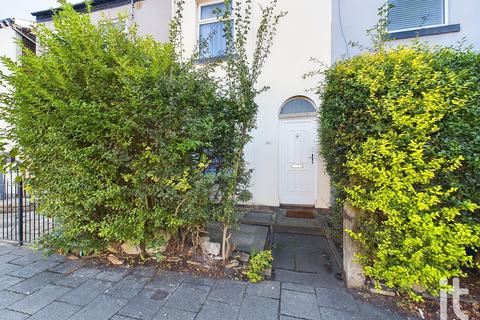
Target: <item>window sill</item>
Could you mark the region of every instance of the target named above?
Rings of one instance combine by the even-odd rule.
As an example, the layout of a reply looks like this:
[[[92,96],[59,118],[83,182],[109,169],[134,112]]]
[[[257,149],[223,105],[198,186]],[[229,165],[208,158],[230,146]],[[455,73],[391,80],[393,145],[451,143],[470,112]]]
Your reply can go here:
[[[391,40],[395,40],[411,38],[433,35],[448,33],[459,32],[461,29],[460,24],[451,24],[447,25],[432,27],[427,27],[410,30],[404,31],[395,31],[389,32],[389,36]]]
[[[228,57],[226,56],[217,56],[219,57],[201,58],[194,60],[194,63],[198,64],[215,63],[222,62],[226,61]]]

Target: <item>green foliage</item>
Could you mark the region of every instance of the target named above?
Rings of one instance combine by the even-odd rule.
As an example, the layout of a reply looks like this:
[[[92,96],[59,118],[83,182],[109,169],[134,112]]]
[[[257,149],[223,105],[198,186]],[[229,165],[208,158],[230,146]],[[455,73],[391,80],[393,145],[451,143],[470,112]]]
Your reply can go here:
[[[264,280],[264,274],[266,270],[272,268],[272,264],[273,258],[271,250],[264,250],[259,252],[252,252],[251,257],[249,263],[249,268],[247,272],[247,276],[250,282],[255,283],[259,282]]]
[[[209,74],[209,69],[181,61],[172,45],[156,43],[151,37],[139,37],[134,26],[127,33],[106,20],[94,26],[89,16],[76,13],[70,5],[64,4],[53,20],[55,32],[41,25],[36,32],[41,46],[42,55],[27,53],[18,63],[3,59],[10,72],[0,76],[0,80],[11,90],[2,96],[2,117],[9,125],[4,138],[13,142],[30,177],[27,182],[41,202],[40,211],[57,220],[58,231],[48,238],[50,244],[67,248],[78,248],[85,251],[100,250],[110,241],[128,241],[144,248],[164,230],[174,234],[202,227],[209,221],[221,219],[226,204],[220,200],[226,189],[247,198],[242,180],[236,179],[232,189],[232,170],[237,162],[235,141],[239,140],[237,126],[245,121],[238,113],[238,102],[223,94],[221,83]]]
[[[358,229],[350,231],[351,236],[360,243],[363,250],[359,257],[367,275],[390,286],[396,286],[412,294],[412,285],[422,285],[431,293],[438,294],[439,280],[463,275],[462,268],[473,266],[472,257],[467,254],[468,250],[478,248],[480,243],[479,207],[480,199],[480,54],[467,50],[439,47],[430,48],[420,45],[364,54],[336,64],[326,71],[325,84],[321,91],[322,105],[319,121],[322,154],[326,161],[327,169],[338,190],[339,201],[348,201],[365,212],[357,220]]]

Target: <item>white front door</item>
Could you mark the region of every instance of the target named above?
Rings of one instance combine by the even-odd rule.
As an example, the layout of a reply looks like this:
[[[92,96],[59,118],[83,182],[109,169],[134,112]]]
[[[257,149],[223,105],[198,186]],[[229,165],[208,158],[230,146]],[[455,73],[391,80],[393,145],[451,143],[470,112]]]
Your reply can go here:
[[[279,148],[280,158],[280,203],[285,204],[291,204],[314,205],[315,200],[316,154],[316,127],[315,118],[304,118],[300,119],[281,119]]]

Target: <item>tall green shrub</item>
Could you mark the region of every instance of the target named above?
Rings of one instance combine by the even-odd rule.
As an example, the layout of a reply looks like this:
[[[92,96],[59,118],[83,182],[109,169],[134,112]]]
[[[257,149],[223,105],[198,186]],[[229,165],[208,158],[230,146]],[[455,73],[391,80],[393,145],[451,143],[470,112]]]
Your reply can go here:
[[[0,80],[11,90],[2,96],[2,118],[9,124],[4,137],[15,144],[18,155],[30,177],[27,184],[39,198],[42,212],[57,219],[58,231],[52,239],[53,244],[90,250],[103,247],[110,241],[128,241],[144,246],[157,239],[163,230],[184,235],[215,219],[224,205],[215,196],[223,191],[231,174],[233,148],[230,142],[238,140],[235,127],[239,119],[234,110],[237,102],[221,94],[221,87],[218,81],[209,75],[208,69],[181,62],[171,44],[159,44],[151,38],[137,36],[134,26],[127,33],[106,20],[94,26],[89,16],[76,13],[70,5],[66,5],[53,17],[54,31],[40,25],[37,32],[42,55],[28,53],[15,63],[7,59],[2,60],[10,70],[10,75],[2,74]],[[236,195],[244,190],[239,182],[235,184]]]
[[[472,266],[472,258],[466,251],[480,247],[479,203],[480,184],[480,54],[471,51],[439,47],[432,48],[418,45],[365,54],[337,63],[326,71],[325,83],[321,91],[322,104],[319,121],[322,154],[326,160],[328,171],[339,191],[340,201],[348,201],[365,212],[357,220],[358,229],[350,231],[351,236],[360,243],[363,250],[359,257],[367,275],[390,286],[396,286],[410,293],[413,285],[423,285],[429,292],[438,293],[440,279],[464,275],[462,268]]]

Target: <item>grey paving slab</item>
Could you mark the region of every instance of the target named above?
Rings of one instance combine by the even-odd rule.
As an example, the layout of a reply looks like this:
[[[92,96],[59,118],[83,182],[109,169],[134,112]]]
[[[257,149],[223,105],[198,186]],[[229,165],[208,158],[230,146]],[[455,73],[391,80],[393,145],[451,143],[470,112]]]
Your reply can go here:
[[[213,301],[207,301],[195,319],[198,320],[210,320],[214,319],[231,320],[236,320],[238,316],[239,312],[239,306],[221,303]]]
[[[362,320],[367,319],[362,315],[357,313],[353,313],[345,311],[341,311],[339,310],[320,307],[320,309],[322,320]]]
[[[68,293],[58,299],[60,301],[80,306],[85,306],[93,300],[98,296],[105,293],[111,288],[112,284],[111,282],[98,280],[94,279],[90,279],[78,287],[72,290]]]
[[[25,295],[7,291],[0,291],[0,309],[1,309],[5,308],[18,301],[25,297]]]
[[[93,301],[84,307],[70,319],[73,320],[108,320],[120,310],[129,300],[121,299],[117,298],[106,295],[101,295],[96,297]]]
[[[57,301],[53,302],[33,315],[27,320],[66,320],[68,319],[81,309],[81,307]]]
[[[278,320],[279,300],[256,296],[249,296],[247,295],[243,301],[238,319],[239,320],[249,320],[253,319],[272,320]]]
[[[34,262],[39,260],[44,259],[44,258],[41,253],[37,252],[32,252],[32,253],[22,256],[18,257],[17,255],[16,259],[11,260],[10,263],[22,266],[26,266],[29,265]]]
[[[46,271],[40,273],[17,284],[9,288],[10,291],[12,291],[29,295],[49,284],[50,284],[59,279],[62,275]],[[0,285],[1,288],[1,282]]]
[[[9,253],[15,250],[16,248],[15,246],[5,245],[1,245],[0,248],[0,255],[4,255]]]
[[[113,267],[102,271],[94,276],[95,279],[108,281],[115,282],[120,280],[124,277],[129,273],[129,270],[123,267]]]
[[[185,277],[184,283],[185,282],[191,283],[193,284],[212,287],[215,283],[215,279],[203,277],[201,277],[194,275],[187,274]]]
[[[11,310],[5,309],[4,310],[0,310],[0,320],[23,320],[28,318],[30,316],[27,314]]]
[[[247,291],[247,297],[248,295],[252,295],[259,296],[268,298],[279,299],[280,297],[280,291],[281,283],[276,281],[265,281],[260,283],[252,284],[253,283],[248,284]]]
[[[0,255],[0,264],[6,263],[19,258],[20,257],[12,254],[3,254],[5,255]]]
[[[292,316],[294,317],[313,320],[317,320],[321,319],[319,309],[317,303],[315,294],[286,290],[282,290],[281,295],[281,302],[280,311],[282,315]]]
[[[145,288],[152,289],[159,289],[171,292],[175,291],[184,281],[186,279],[186,275],[168,271],[162,271],[159,275],[155,276],[152,280]]]
[[[120,315],[127,316],[132,318],[139,319],[151,320],[157,313],[164,304],[168,297],[170,293],[164,291],[156,290],[145,289],[141,291],[132,299],[118,312]]]
[[[9,306],[9,309],[25,313],[32,314],[32,315],[52,302],[66,293],[70,290],[69,288],[51,285],[47,285],[41,289],[17,302]]]
[[[303,284],[309,285],[315,287],[339,288],[343,287],[343,283],[332,276],[333,277],[326,277],[320,274],[312,273],[306,273],[280,269],[276,269],[274,272],[274,278],[276,281]]]
[[[187,311],[198,312],[204,303],[209,292],[211,288],[207,286],[198,286],[193,284],[187,283],[183,283],[168,299],[166,303],[167,306]]]
[[[32,249],[26,246],[19,247],[17,246],[13,246],[10,248],[13,248],[10,252],[15,255],[20,256],[31,254],[33,251]]]
[[[4,276],[0,276],[0,291],[11,287],[22,281],[26,280],[25,279],[11,276],[7,275],[2,275]]]
[[[84,267],[82,268],[77,270],[67,276],[56,281],[55,284],[58,285],[69,287],[76,287],[82,284],[88,280],[92,278],[97,274],[101,272],[101,270],[93,267]]]
[[[360,309],[357,303],[353,297],[342,289],[326,288],[316,288],[316,292],[318,304],[322,307],[348,311],[353,312],[360,312]]]
[[[304,292],[309,293],[315,293],[315,288],[307,285],[294,283],[285,282],[283,283],[282,284],[282,289]]]
[[[8,263],[3,263],[5,264],[0,264],[0,276],[3,275],[7,274],[11,272],[13,272],[19,269],[19,266]]]
[[[132,270],[131,269],[131,274],[133,275],[150,278],[154,277],[156,274],[156,270],[154,267],[138,266],[137,267]]]
[[[116,314],[118,315],[114,315],[111,319],[112,320],[135,320],[135,318],[128,317],[120,315]]]
[[[27,278],[31,277],[48,269],[57,265],[58,263],[59,262],[48,260],[43,260],[43,259],[34,262],[22,268],[16,270],[9,273],[10,275],[20,277]]]
[[[197,314],[195,313],[177,309],[169,307],[163,307],[158,313],[154,320],[194,320]]]
[[[214,301],[236,305],[240,305],[243,298],[246,290],[247,284],[242,282],[229,280],[217,280],[210,293],[208,296],[208,299]]]
[[[79,261],[75,260],[68,260],[52,268],[47,269],[52,272],[64,274],[68,274],[76,270],[77,270],[83,266],[83,263]]]
[[[106,293],[109,295],[120,298],[130,299],[143,289],[145,285],[149,279],[144,277],[134,276],[126,276],[126,277],[113,285]]]

